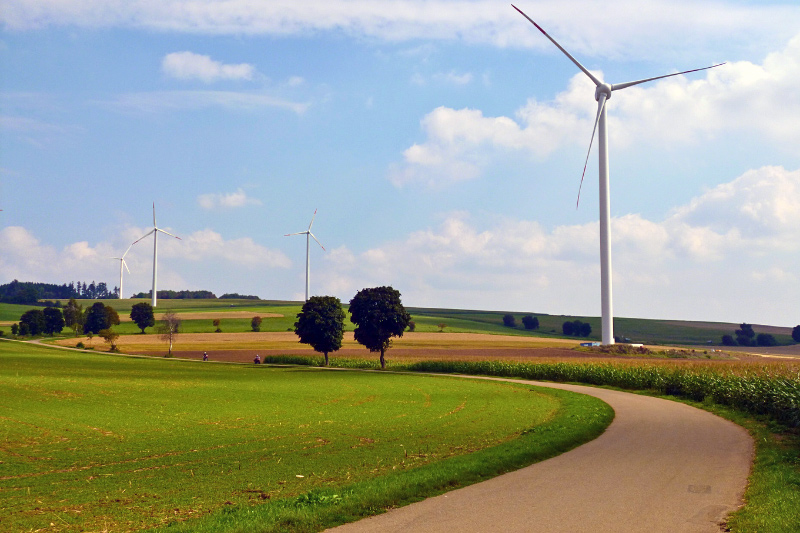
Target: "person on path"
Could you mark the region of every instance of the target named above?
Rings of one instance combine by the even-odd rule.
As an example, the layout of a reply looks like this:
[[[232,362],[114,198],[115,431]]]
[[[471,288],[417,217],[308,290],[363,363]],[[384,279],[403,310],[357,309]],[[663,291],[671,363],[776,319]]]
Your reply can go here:
[[[208,356],[207,352],[204,352],[203,357],[203,361],[208,361]]]
[[[254,359],[254,363],[257,364],[261,364],[261,359],[259,355],[257,354]]]

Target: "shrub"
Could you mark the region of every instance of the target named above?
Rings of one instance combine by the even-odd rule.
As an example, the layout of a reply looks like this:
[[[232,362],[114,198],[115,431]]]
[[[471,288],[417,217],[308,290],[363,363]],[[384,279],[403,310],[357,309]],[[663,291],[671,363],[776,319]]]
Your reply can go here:
[[[251,321],[251,325],[252,331],[257,332],[259,333],[262,322],[262,318],[259,316],[254,316]]]
[[[505,314],[503,317],[503,323],[505,327],[514,328],[516,327],[516,323],[515,318],[513,315],[509,314]]]
[[[777,346],[777,342],[773,335],[769,334],[762,333],[757,335],[756,342],[758,346]]]

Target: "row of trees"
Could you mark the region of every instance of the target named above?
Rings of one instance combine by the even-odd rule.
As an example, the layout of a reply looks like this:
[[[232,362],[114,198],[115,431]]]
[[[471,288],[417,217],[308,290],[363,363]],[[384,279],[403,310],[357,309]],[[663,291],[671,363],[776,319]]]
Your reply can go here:
[[[573,336],[588,337],[592,332],[591,324],[577,320],[573,321],[565,321],[562,325],[562,333],[567,336]]]
[[[521,320],[525,329],[530,330],[534,330],[539,328],[540,326],[538,318],[531,315],[524,315]],[[511,328],[516,328],[517,326],[515,317],[511,314],[505,314],[503,317],[503,326]]]
[[[355,340],[366,347],[371,352],[379,352],[381,368],[385,370],[385,352],[390,347],[392,337],[401,337],[411,321],[411,317],[402,304],[400,292],[389,286],[362,289],[350,301],[349,309],[352,323],[356,325],[354,332]],[[316,351],[324,354],[326,367],[329,361],[329,353],[337,351],[341,348],[346,315],[338,298],[330,296],[313,296],[306,302],[298,315],[295,330],[301,343],[308,344]]]
[[[169,290],[159,290],[157,293],[157,299],[216,299],[217,297],[213,292],[205,290],[183,290],[179,291]],[[151,297],[152,291],[140,292],[133,295],[132,298],[138,299]]]
[[[16,279],[11,282],[0,286],[0,302],[27,305],[36,305],[38,301],[50,299],[54,300],[71,298],[92,299],[104,299],[117,298],[119,289],[115,286],[111,291],[105,282],[96,283],[76,282],[61,285],[36,282],[20,282]]]

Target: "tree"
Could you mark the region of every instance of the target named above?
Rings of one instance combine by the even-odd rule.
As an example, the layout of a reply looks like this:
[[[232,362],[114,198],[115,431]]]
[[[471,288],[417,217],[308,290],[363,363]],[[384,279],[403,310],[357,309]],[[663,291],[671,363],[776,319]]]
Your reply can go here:
[[[447,326],[446,323],[440,323],[436,325],[439,328],[440,332],[443,332],[446,326]]]
[[[98,334],[101,330],[110,328],[109,316],[106,312],[106,306],[101,302],[97,302],[87,309],[85,316],[84,329],[85,332],[90,332],[93,334]]]
[[[161,335],[161,340],[168,341],[169,343],[168,356],[172,355],[171,353],[174,339],[178,332],[181,322],[180,318],[173,311],[169,311],[164,314],[158,330]]]
[[[722,336],[722,345],[727,346],[737,346],[738,342],[736,340],[732,335],[727,334]]]
[[[118,312],[115,309],[108,305],[104,305],[104,309],[109,326],[118,325],[120,324],[120,320]]]
[[[792,339],[796,342],[800,343],[800,325],[798,325],[793,328],[792,333]]]
[[[389,286],[363,289],[356,294],[350,302],[351,321],[356,325],[354,333],[355,340],[364,346],[372,352],[380,352],[381,369],[385,369],[385,352],[390,346],[392,337],[401,337],[411,318],[403,306],[400,299],[400,292]]]
[[[777,346],[777,342],[773,335],[764,333],[757,334],[756,342],[758,346]]]
[[[61,309],[54,307],[48,307],[43,310],[45,326],[44,328],[44,332],[50,335],[61,332],[65,326],[65,323]]]
[[[574,325],[572,321],[565,321],[562,325],[562,333],[567,336],[572,336],[574,333]]]
[[[83,333],[84,318],[83,305],[78,303],[74,297],[69,299],[69,300],[63,311],[63,315],[66,327],[68,327],[73,330],[76,337],[77,337],[79,332]]]
[[[110,329],[103,329],[97,334],[101,337],[108,343],[111,345],[109,351],[112,352],[118,351],[117,350],[116,342],[120,335],[120,334]]]
[[[539,322],[538,318],[530,315],[527,315],[522,318],[522,322],[524,327],[529,330],[534,330],[539,328]]]
[[[591,325],[588,323],[581,323],[579,330],[579,335],[583,337],[587,337],[591,334],[592,330]]]
[[[21,317],[19,322],[21,335],[39,335],[45,331],[45,315],[41,309],[32,309],[25,312]]]
[[[131,310],[130,317],[133,322],[135,322],[140,329],[142,334],[144,334],[147,327],[151,327],[155,325],[154,311],[152,305],[146,302],[142,302],[133,305]]]
[[[215,328],[215,332],[218,332],[216,333],[222,332],[221,327],[220,329],[221,320],[217,318],[212,320],[212,323]]]
[[[739,345],[746,346],[753,346],[755,343],[755,337],[756,335],[751,325],[746,323],[741,323],[740,328],[735,331],[736,339]]]
[[[259,316],[254,316],[251,321],[251,325],[252,331],[257,332],[259,333],[262,322],[262,318]]]
[[[409,321],[408,326],[409,333],[410,332],[414,332],[416,327],[416,323],[413,321]]]
[[[316,351],[324,354],[325,361],[323,365],[328,366],[329,359],[328,354],[341,348],[344,330],[345,313],[338,298],[330,296],[312,296],[304,304],[301,310],[297,315],[297,322],[293,325],[301,343],[308,344]]]
[[[503,317],[503,322],[504,326],[511,328],[515,328],[516,327],[516,323],[515,318],[513,315],[509,314],[505,314]]]

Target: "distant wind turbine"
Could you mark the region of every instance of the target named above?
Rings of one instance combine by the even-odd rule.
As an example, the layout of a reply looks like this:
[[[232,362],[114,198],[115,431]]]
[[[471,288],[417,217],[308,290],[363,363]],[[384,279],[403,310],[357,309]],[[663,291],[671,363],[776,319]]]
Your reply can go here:
[[[725,64],[723,63],[701,68],[634,81],[609,85],[600,80],[568,53],[560,44],[535,22],[512,3],[512,6],[531,23],[577,66],[585,74],[589,77],[596,86],[595,98],[598,103],[598,108],[578,194],[578,201],[594,136],[599,127],[599,181],[600,215],[600,246],[602,329],[602,341],[603,345],[614,344],[612,300],[612,282],[610,240],[610,199],[606,109],[606,103],[613,91],[619,90],[646,82],[683,74],[705,70]]]
[[[112,259],[120,260],[120,274],[119,297],[120,299],[124,299],[123,280],[123,267],[130,273],[129,269],[124,259],[130,249],[133,245],[133,242],[121,257],[112,257]]]
[[[153,267],[152,290],[152,306],[157,307],[157,236],[159,232],[160,232],[180,240],[180,238],[162,229],[158,228],[156,221],[155,208],[153,202],[153,229],[137,240],[131,245],[135,244],[152,234],[154,238]]]
[[[302,232],[287,234],[284,236],[302,235],[306,235],[307,240],[306,253],[306,274],[305,297],[305,301],[308,301],[309,297],[310,281],[310,238],[313,238],[324,251],[324,247],[311,231],[311,228],[317,212],[316,209],[307,230]]]

